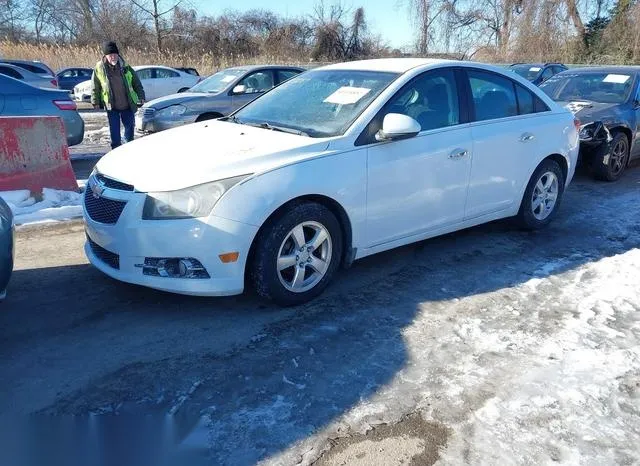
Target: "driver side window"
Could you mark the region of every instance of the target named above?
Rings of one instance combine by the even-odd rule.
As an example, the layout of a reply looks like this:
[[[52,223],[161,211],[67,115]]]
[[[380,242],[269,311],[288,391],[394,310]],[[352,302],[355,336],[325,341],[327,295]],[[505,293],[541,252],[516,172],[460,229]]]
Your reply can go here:
[[[460,124],[459,106],[455,76],[453,70],[437,70],[427,72],[411,81],[388,102],[383,111],[382,118],[389,113],[397,113],[409,116],[417,121],[421,127],[421,132]]]
[[[273,74],[269,71],[259,71],[251,74],[242,80],[239,84],[245,86],[245,94],[248,94],[264,92],[270,89],[274,86],[273,78]]]

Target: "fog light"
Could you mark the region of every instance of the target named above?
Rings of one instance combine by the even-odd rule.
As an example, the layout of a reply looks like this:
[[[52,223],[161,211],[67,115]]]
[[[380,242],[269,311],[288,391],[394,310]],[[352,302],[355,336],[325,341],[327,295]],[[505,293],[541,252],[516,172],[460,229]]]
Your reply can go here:
[[[202,279],[209,279],[210,276],[202,264],[197,259],[191,258],[145,258],[144,264],[136,264],[135,266],[143,269],[143,275],[171,278]]]

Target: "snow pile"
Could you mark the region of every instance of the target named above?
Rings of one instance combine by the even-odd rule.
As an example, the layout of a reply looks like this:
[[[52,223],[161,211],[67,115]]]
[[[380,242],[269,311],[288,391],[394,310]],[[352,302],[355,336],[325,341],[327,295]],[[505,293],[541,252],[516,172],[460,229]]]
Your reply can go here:
[[[43,200],[37,203],[28,190],[23,190],[0,192],[0,196],[5,200],[13,212],[16,225],[57,221],[74,219],[82,216],[82,194],[77,192],[56,190],[55,189],[43,188]]]

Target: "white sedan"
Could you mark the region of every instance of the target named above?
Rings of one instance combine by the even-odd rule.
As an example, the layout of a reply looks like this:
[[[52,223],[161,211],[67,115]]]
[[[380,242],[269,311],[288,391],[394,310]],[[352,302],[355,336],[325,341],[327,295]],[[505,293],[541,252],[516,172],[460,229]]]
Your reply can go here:
[[[118,280],[182,294],[215,296],[242,293],[246,282],[252,284],[260,295],[284,305],[300,304],[316,296],[328,285],[339,267],[375,253],[505,217],[515,217],[523,227],[534,229],[546,226],[556,214],[565,188],[573,178],[578,152],[578,120],[531,84],[513,73],[483,64],[420,59],[384,59],[330,65],[303,73],[268,92],[228,118],[185,126],[131,142],[103,156],[89,180],[84,203],[87,238],[85,251],[92,265]]]
[[[187,90],[199,82],[201,78],[197,76],[171,68],[163,66],[133,66],[144,88],[147,101],[173,94],[183,92]],[[79,84],[74,87],[74,99],[78,101],[90,101],[93,88],[93,84],[92,79]]]

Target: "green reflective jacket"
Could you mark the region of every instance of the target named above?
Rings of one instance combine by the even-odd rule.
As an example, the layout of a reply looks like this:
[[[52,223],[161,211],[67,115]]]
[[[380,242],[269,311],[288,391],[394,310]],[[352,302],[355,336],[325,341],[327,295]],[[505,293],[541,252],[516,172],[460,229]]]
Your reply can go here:
[[[91,103],[107,110],[113,109],[113,94],[105,67],[104,58],[96,64],[92,77],[93,89]],[[119,63],[127,93],[131,110],[135,113],[139,104],[145,100],[145,95],[143,87],[135,71],[121,58],[119,58]]]

